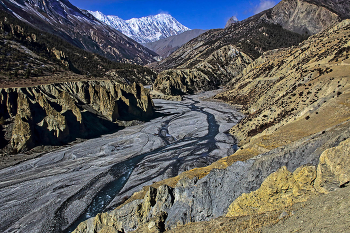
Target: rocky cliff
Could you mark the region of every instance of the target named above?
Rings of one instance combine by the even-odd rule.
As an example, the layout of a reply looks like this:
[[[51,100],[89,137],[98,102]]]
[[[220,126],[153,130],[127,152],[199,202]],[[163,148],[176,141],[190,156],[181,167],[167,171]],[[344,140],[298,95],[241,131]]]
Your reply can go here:
[[[235,104],[242,104],[247,117],[230,131],[241,140],[239,151],[234,154],[218,161],[207,167],[184,172],[180,176],[156,183],[133,195],[130,199],[113,211],[101,214],[80,224],[74,232],[129,232],[135,230],[139,232],[162,232],[166,230],[173,232],[192,232],[200,231],[202,225],[207,226],[221,221],[219,228],[231,225],[225,231],[235,229],[239,231],[256,229],[264,225],[277,222],[288,215],[284,214],[279,219],[272,214],[295,205],[319,194],[340,190],[349,184],[349,165],[350,111],[349,48],[350,20],[345,20],[326,31],[311,37],[297,47],[269,52],[252,63],[228,86],[229,90],[216,97]],[[265,224],[259,225],[252,222],[256,215]],[[197,226],[188,223],[206,221],[221,217],[208,223],[202,223]],[[332,230],[332,226],[328,226],[327,230]],[[248,215],[248,220],[243,216]]]
[[[144,89],[142,85],[135,84],[131,85],[125,85],[119,84],[113,81],[82,81],[80,82],[70,82],[19,88],[6,88],[0,89],[0,113],[2,121],[1,127],[3,134],[1,139],[2,143],[1,148],[3,152],[19,152],[28,150],[39,145],[61,145],[76,139],[77,138],[86,138],[100,135],[117,129],[124,124],[119,121],[146,120],[153,116],[153,104],[148,92]]]
[[[306,34],[311,35],[320,32],[328,27],[333,24],[340,21],[342,19],[350,17],[349,12],[345,13],[343,9],[349,9],[350,3],[346,1],[326,0],[327,1],[309,0],[283,0],[274,7],[264,12],[261,17],[273,23],[279,24],[283,26],[283,28],[296,32],[300,34]]]

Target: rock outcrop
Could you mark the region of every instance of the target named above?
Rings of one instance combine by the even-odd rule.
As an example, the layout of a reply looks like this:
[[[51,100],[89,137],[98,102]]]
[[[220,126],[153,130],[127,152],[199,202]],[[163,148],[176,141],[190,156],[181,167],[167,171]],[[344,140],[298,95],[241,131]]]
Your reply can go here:
[[[304,202],[313,194],[319,192],[326,193],[345,186],[350,180],[350,172],[348,168],[350,161],[350,139],[346,139],[337,146],[324,151],[320,157],[320,161],[316,171],[316,166],[306,166],[298,168],[292,173],[288,171],[286,167],[283,167],[266,178],[259,189],[248,194],[243,194],[232,203],[228,210],[227,217],[233,217],[245,215],[257,214],[275,210],[280,210],[299,202]]]
[[[3,151],[23,151],[28,150],[38,145],[61,145],[77,138],[86,138],[98,135],[112,131],[123,125],[120,121],[143,120],[149,119],[153,114],[153,104],[148,92],[140,85],[135,83],[131,86],[119,84],[113,81],[84,81],[80,82],[70,82],[19,88],[8,88],[0,89],[0,114],[4,121],[3,127],[6,132],[5,142],[2,146]]]
[[[232,16],[227,22],[225,26],[226,29],[228,27],[235,23],[239,22],[240,21],[236,18],[238,17]]]
[[[346,9],[350,7],[349,3],[345,1],[341,3],[339,1],[329,0],[324,1],[324,5],[320,1],[308,0],[283,0],[274,7],[264,12],[261,17],[273,23],[280,24],[284,28],[297,33],[301,34],[305,34],[312,35],[320,32],[326,29],[333,24],[338,22],[345,18],[349,18],[350,14],[343,12],[342,6]],[[335,5],[338,7],[331,7]]]

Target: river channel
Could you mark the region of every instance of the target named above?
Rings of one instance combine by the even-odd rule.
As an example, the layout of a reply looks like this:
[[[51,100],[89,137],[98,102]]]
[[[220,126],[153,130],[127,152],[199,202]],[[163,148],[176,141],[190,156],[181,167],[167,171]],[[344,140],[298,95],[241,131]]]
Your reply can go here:
[[[154,100],[157,111],[162,116],[140,125],[129,127],[112,134],[93,139],[46,154],[39,158],[24,162],[18,165],[0,170],[0,230],[2,232],[71,232],[81,222],[100,213],[114,208],[133,193],[140,190],[145,186],[161,180],[175,176],[184,171],[199,167],[206,166],[221,158],[232,154],[237,148],[235,139],[226,132],[243,117],[233,107],[223,103],[203,100],[217,93],[213,91],[191,96],[186,96],[184,101],[179,102],[160,100]]]

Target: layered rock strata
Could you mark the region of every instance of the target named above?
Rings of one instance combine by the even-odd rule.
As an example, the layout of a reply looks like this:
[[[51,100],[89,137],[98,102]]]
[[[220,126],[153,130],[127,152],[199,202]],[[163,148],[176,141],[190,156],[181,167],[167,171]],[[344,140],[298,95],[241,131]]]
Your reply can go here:
[[[28,150],[38,145],[61,145],[77,138],[86,138],[109,132],[118,128],[118,121],[142,120],[146,120],[153,116],[153,104],[148,92],[144,89],[142,85],[134,84],[130,86],[119,84],[113,81],[87,81],[85,82],[70,82],[19,88],[6,88],[0,89],[0,114],[3,121],[2,128],[5,133],[2,139],[3,144],[1,148],[5,151],[14,151],[18,152]]]

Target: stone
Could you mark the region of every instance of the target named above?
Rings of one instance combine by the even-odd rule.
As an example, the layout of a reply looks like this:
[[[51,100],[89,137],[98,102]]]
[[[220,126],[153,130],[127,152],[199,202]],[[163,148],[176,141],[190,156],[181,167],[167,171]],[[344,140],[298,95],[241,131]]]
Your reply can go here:
[[[317,169],[317,173],[318,175],[315,181],[316,188],[319,192],[326,193],[335,188],[339,188],[346,185],[350,182],[350,170],[349,166],[350,160],[350,139],[346,139],[345,141],[341,142],[339,146],[334,148],[331,148],[323,152],[320,157],[320,161],[319,165]]]
[[[248,194],[243,194],[234,201],[230,206],[226,215],[228,217],[232,217],[262,213],[282,209],[291,206],[296,203],[306,201],[308,197],[315,192],[312,185],[316,177],[316,167],[312,166],[307,166],[296,169],[297,170],[292,173],[288,171],[286,167],[283,167],[266,178],[259,189]]]

